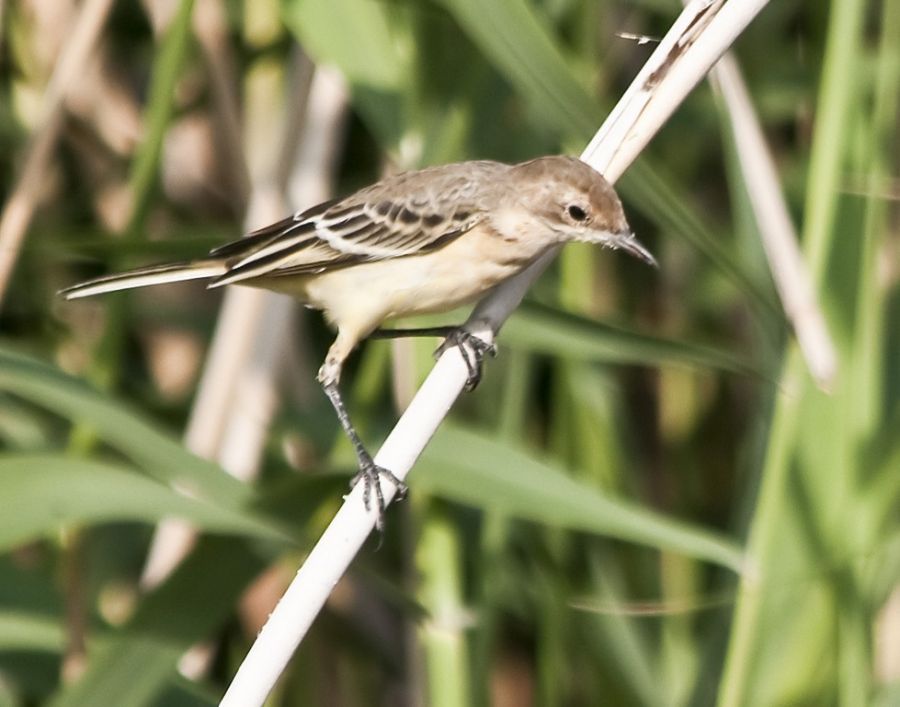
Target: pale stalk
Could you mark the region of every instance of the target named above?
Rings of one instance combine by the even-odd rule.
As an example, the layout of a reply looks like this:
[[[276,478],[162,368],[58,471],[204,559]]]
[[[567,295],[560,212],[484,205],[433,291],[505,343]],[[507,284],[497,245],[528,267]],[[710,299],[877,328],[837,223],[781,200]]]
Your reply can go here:
[[[821,389],[831,390],[837,371],[837,355],[815,292],[811,276],[800,251],[798,235],[791,220],[774,161],[770,152],[737,63],[731,55],[725,55],[716,66],[713,75],[724,100],[730,121],[740,168],[772,276],[786,314],[794,329],[799,345],[811,374]]]
[[[767,4],[767,0],[732,0],[726,3],[697,0],[690,3],[649,60],[650,71],[642,71],[622,101],[638,100],[638,109],[618,105],[597,135],[612,133],[609,137],[593,140],[582,157],[614,182],[631,163],[663,123],[761,9]],[[260,707],[333,589],[372,530],[378,513],[374,506],[367,510],[363,503],[363,484],[357,484],[324,532],[253,644],[221,701],[220,707]],[[375,463],[390,470],[403,480],[463,389],[468,371],[457,348],[446,350],[375,457]],[[472,332],[489,342],[519,303],[528,287],[554,257],[555,251],[492,291],[475,309],[467,324]],[[385,483],[385,502],[392,500],[395,488]],[[615,119],[614,131],[608,126]]]
[[[270,424],[279,400],[277,380],[290,343],[291,326],[297,311],[297,300],[285,295],[264,291],[262,311],[251,334],[245,329],[241,335],[253,338],[255,343],[249,360],[241,373],[218,457],[221,466],[244,481],[256,477]],[[330,199],[347,99],[347,93],[341,76],[334,70],[323,67],[315,70],[305,103],[307,108],[300,135],[291,173],[284,176],[282,190],[294,194],[294,205],[311,205]],[[284,212],[283,208],[280,214],[259,222],[273,222]],[[289,134],[284,143],[290,144],[291,138]]]

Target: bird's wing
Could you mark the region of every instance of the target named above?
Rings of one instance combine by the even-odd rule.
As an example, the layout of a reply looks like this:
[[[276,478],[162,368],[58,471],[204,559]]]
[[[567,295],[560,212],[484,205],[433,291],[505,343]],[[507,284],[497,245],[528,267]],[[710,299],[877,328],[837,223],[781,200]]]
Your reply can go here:
[[[475,163],[479,167],[465,169],[458,165],[398,175],[387,179],[344,199],[325,203],[254,232],[241,240],[213,251],[211,255],[226,260],[226,272],[212,282],[213,287],[253,278],[317,273],[359,263],[422,254],[438,249],[468,231],[485,218],[485,206],[481,201],[483,181],[492,171],[507,167],[496,163]]]

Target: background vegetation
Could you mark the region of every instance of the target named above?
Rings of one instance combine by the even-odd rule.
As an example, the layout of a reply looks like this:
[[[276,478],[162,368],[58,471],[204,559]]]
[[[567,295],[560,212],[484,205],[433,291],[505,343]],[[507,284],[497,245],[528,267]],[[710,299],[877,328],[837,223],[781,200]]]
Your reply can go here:
[[[897,100],[900,83],[900,1],[798,3],[774,0],[735,47],[766,132],[838,354],[840,370],[828,393],[817,388],[796,348],[768,272],[723,108],[709,84],[701,84],[619,185],[633,227],[662,263],[657,272],[618,254],[572,245],[505,328],[481,388],[462,400],[413,472],[409,500],[390,509],[384,544],[361,555],[293,661],[271,705],[869,705],[900,705],[900,371]],[[280,408],[264,432],[259,478],[245,485],[185,449],[181,441],[222,294],[189,285],[88,302],[62,303],[55,291],[82,278],[137,263],[194,256],[259,224],[244,212],[266,178],[253,165],[293,155],[279,137],[310,119],[304,102],[313,63],[337,66],[350,86],[333,190],[344,194],[390,170],[476,157],[515,161],[550,152],[579,152],[652,49],[615,33],[663,34],[679,10],[670,0],[580,2],[575,0],[252,0],[115,3],[94,41],[92,57],[65,85],[65,109],[49,112],[53,72],[82,12],[103,2],[31,0],[0,4],[0,186],[7,229],[23,194],[32,215],[0,312],[0,705],[215,705],[267,613],[338,504],[353,463],[327,402],[311,382],[330,335],[317,315],[298,314],[277,362]],[[433,342],[398,343],[371,342],[344,376],[353,411],[373,449],[397,417],[397,406],[428,370]],[[157,522],[173,515],[204,531],[178,570],[154,586],[139,581]]]

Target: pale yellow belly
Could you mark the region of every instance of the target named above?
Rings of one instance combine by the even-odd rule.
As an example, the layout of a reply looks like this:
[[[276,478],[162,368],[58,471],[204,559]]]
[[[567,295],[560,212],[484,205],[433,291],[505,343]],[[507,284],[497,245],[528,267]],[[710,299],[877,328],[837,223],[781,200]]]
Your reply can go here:
[[[500,282],[518,272],[541,253],[522,252],[522,248],[491,238],[477,237],[469,239],[467,234],[442,249],[425,255],[378,261],[345,268],[298,280],[293,293],[313,306],[324,310],[328,318],[342,329],[354,329],[365,335],[387,318],[445,311],[473,301]]]

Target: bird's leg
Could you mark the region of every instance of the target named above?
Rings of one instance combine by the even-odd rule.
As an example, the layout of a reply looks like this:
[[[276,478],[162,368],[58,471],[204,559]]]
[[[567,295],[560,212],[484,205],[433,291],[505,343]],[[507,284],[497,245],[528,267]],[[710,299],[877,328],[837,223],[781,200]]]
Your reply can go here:
[[[454,346],[458,347],[468,371],[468,375],[465,386],[466,391],[473,391],[480,382],[485,354],[495,356],[497,350],[495,345],[487,342],[470,332],[463,326],[437,327],[405,329],[379,329],[372,333],[372,338],[398,338],[428,336],[444,336],[444,341],[434,352],[435,358],[439,358],[447,349]]]
[[[356,340],[340,333],[327,354],[326,359],[318,373],[318,379],[334,409],[342,428],[352,444],[357,457],[358,471],[351,482],[351,488],[359,481],[363,482],[363,499],[366,510],[370,509],[371,495],[374,486],[377,505],[376,526],[380,532],[384,526],[385,503],[380,481],[383,476],[396,486],[398,497],[405,495],[408,487],[389,470],[376,464],[362,442],[351,421],[338,387],[339,380],[343,361],[352,349]]]
[[[371,495],[373,487],[375,492],[377,512],[376,525],[379,531],[383,530],[384,522],[385,503],[380,481],[382,477],[386,478],[396,487],[399,498],[406,494],[407,488],[406,484],[399,479],[389,470],[376,464],[362,442],[351,421],[335,381],[323,382],[323,388],[333,407],[344,431],[354,447],[358,463],[358,472],[351,482],[351,487],[361,480],[364,485],[363,492],[363,499],[366,510],[370,509]]]

